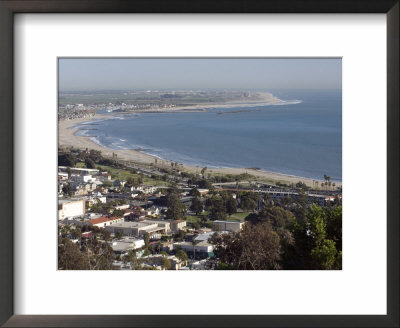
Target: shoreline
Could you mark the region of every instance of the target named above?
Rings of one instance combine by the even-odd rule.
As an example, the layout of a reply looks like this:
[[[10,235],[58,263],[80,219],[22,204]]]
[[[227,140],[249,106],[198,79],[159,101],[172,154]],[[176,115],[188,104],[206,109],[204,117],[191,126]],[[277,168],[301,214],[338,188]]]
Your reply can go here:
[[[171,160],[161,159],[159,157],[144,153],[143,151],[132,149],[114,150],[98,144],[91,140],[90,137],[75,135],[77,128],[73,129],[72,127],[80,123],[89,122],[110,118],[123,113],[97,114],[92,117],[58,121],[58,147],[71,147],[83,149],[92,149],[100,151],[106,157],[112,157],[114,152],[120,160],[133,161],[142,164],[154,164],[156,158],[161,165],[166,165],[170,167]],[[310,187],[314,187],[315,180],[320,184],[325,180],[301,177],[287,174],[272,172],[251,168],[208,168],[206,173],[229,174],[237,174],[248,173],[262,180],[273,182],[279,182],[288,184],[302,182]],[[185,171],[200,174],[202,167],[183,164],[179,163],[181,168]],[[337,187],[342,186],[342,182],[337,181],[333,181]],[[220,105],[224,107],[229,105]],[[210,105],[213,109],[215,106]]]
[[[281,100],[279,99],[272,102],[263,100],[264,101],[256,101],[244,103],[242,102],[234,102],[223,104],[214,103],[206,104],[201,104],[186,106],[180,106],[169,108],[152,109],[144,110],[137,110],[129,112],[117,112],[120,113],[127,113],[131,114],[138,113],[159,113],[182,112],[199,112],[204,111],[207,109],[232,108],[239,108],[265,106],[276,106],[297,104],[303,102],[300,100]]]

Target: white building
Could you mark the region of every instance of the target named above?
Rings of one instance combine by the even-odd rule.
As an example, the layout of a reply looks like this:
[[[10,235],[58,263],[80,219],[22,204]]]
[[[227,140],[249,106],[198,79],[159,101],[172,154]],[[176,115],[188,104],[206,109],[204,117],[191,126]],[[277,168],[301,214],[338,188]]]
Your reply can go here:
[[[167,233],[171,230],[170,226],[170,222],[169,221],[153,220],[144,220],[143,223],[153,224],[157,224],[157,226],[163,229],[161,232],[166,233]]]
[[[150,235],[160,232],[164,231],[166,229],[163,227],[159,227],[157,223],[132,222],[122,222],[113,224],[106,227],[106,230],[110,232],[115,234],[121,232],[125,236],[132,236],[136,237],[144,235],[147,231]]]
[[[192,263],[191,265],[191,269],[194,270],[204,270],[206,269],[207,261],[206,259],[202,259],[204,260],[197,261]]]
[[[106,202],[106,196],[93,196],[88,199],[88,206],[89,208],[93,206],[95,204],[103,203],[104,205]]]
[[[104,181],[109,180],[107,181],[111,180],[111,174],[110,174],[107,172],[102,172],[101,171],[100,176],[99,178]]]
[[[129,209],[130,205],[129,204],[125,204],[123,205],[115,206],[115,209],[118,210],[122,210]]]
[[[70,200],[64,199],[66,200],[59,200],[58,207],[58,220],[62,220],[66,218],[71,218],[84,215],[85,213],[85,200]]]
[[[99,170],[97,169],[79,168],[70,168],[72,174],[89,175],[87,174],[94,175],[99,175]],[[59,172],[67,172],[67,167],[65,166],[58,166]]]
[[[64,181],[68,179],[68,173],[60,172],[58,174],[58,178],[61,182],[61,180]]]
[[[184,220],[172,220],[170,226],[171,226],[171,230],[175,233],[179,232],[179,230],[183,230],[186,226],[186,221]]]
[[[160,211],[158,207],[152,206],[151,208],[147,209],[143,209],[143,211],[141,212],[143,212],[145,216],[151,216],[155,217],[159,215],[160,213]]]
[[[213,245],[207,242],[202,242],[195,244],[190,243],[192,242],[179,242],[172,244],[174,245],[174,249],[178,249],[179,248],[185,251],[190,257],[201,258],[206,258],[214,255],[213,253],[214,247]]]
[[[214,231],[222,231],[239,232],[242,228],[245,223],[246,222],[240,222],[228,221],[216,220],[218,221],[213,221],[213,223],[212,227]]]
[[[138,187],[137,186],[136,190],[141,191],[146,194],[154,193],[157,189],[157,187],[153,186],[146,185],[142,185]]]
[[[210,231],[212,232],[208,232],[197,235],[194,239],[196,242],[205,242],[205,241],[207,242],[212,236],[215,232],[216,231]]]
[[[90,183],[95,181],[96,179],[91,176],[93,175],[80,175],[75,174],[71,175],[71,180],[78,183]]]
[[[142,248],[145,244],[144,240],[130,237],[119,240],[110,242],[109,241],[109,245],[113,248],[113,252],[117,254],[125,255],[129,250]]]

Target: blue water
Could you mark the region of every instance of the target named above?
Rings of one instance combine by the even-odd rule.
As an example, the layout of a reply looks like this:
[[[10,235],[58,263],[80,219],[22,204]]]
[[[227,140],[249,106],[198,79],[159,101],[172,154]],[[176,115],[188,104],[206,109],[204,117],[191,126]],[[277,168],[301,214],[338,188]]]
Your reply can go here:
[[[147,153],[176,162],[203,167],[256,167],[269,171],[317,179],[321,179],[325,173],[335,181],[342,181],[342,120],[341,91],[323,91],[319,90],[291,91],[271,91],[274,95],[284,100],[300,99],[301,103],[287,105],[240,108],[208,109],[204,112],[192,113],[144,113],[133,115],[123,115],[97,122],[93,125],[84,125],[79,128],[94,128],[98,130],[79,130],[77,135],[96,136],[91,139],[109,148],[116,149],[140,149]],[[222,111],[243,110],[248,112],[217,114]]]

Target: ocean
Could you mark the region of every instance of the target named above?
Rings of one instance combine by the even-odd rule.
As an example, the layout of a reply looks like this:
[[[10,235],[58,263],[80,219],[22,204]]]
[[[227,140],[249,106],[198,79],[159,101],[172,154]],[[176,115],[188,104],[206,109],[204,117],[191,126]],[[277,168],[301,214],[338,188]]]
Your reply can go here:
[[[221,108],[208,109],[204,112],[151,113],[123,114],[94,122],[80,124],[76,135],[89,136],[96,143],[112,149],[137,149],[155,156],[180,163],[202,167],[214,168],[218,167],[257,168],[268,171],[322,180],[324,174],[329,175],[333,181],[342,181],[342,95],[340,90],[276,90],[270,92],[282,100],[301,100],[289,104],[279,105]]]

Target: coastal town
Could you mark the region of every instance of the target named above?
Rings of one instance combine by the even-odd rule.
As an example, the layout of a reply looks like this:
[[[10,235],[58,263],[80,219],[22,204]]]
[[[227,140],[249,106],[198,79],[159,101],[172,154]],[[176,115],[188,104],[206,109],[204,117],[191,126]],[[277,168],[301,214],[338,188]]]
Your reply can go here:
[[[144,164],[139,162],[122,160],[114,153],[108,158],[100,150],[59,147],[58,159],[58,270],[204,270],[251,269],[341,269],[341,185],[335,185],[326,174],[321,182],[314,181],[311,187],[300,181],[288,184],[282,182],[264,183],[249,173],[235,174],[218,174],[204,167],[195,172],[188,172],[182,165],[172,162],[166,163],[156,159],[151,163]]]
[[[161,112],[188,111],[203,111],[207,108],[220,108],[232,106],[239,107],[252,105],[275,104],[281,103],[283,101],[269,93],[263,92],[233,91],[184,91],[180,90],[166,91],[149,90],[145,91],[127,91],[103,93],[106,91],[99,92],[61,93],[59,97],[58,120],[67,120],[79,118],[86,118],[94,116],[96,112],[103,113],[138,113]]]

